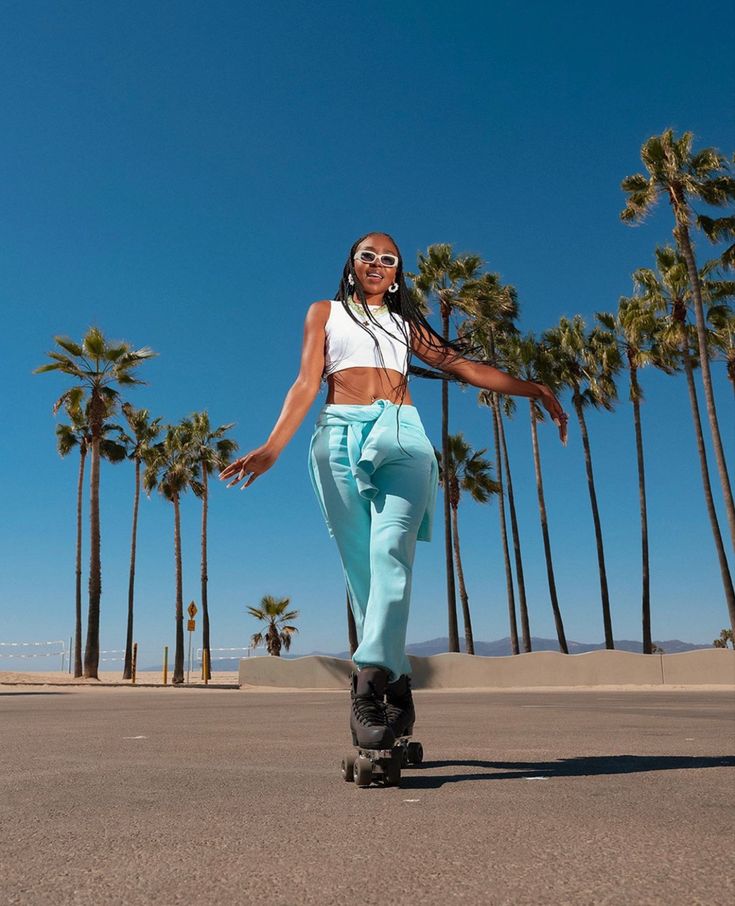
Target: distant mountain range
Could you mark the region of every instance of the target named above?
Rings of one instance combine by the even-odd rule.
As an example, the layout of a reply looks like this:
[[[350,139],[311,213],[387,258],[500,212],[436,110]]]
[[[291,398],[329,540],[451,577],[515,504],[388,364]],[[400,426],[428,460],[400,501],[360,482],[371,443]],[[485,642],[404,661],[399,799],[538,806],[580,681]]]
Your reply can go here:
[[[411,643],[406,646],[407,653],[419,656],[428,656],[448,652],[449,642],[448,637],[440,637],[419,643]],[[484,656],[510,656],[512,652],[510,636],[490,642],[474,641],[475,655]],[[677,640],[653,642],[666,653],[675,653],[712,647],[711,645],[690,643]],[[533,651],[559,651],[558,640],[532,637],[531,646]],[[568,641],[569,654],[576,654],[605,649],[604,643],[593,644]],[[642,653],[642,645],[641,641],[623,640],[615,640],[615,649],[636,653]],[[349,659],[349,652],[345,651],[333,656]],[[464,639],[460,639],[460,650],[465,651]],[[325,652],[311,652],[311,654],[325,654]]]
[[[406,649],[409,654],[420,656],[428,656],[448,652],[448,637],[440,637],[422,642],[408,644]],[[512,652],[510,637],[489,642],[475,641],[475,654],[481,656],[510,656]],[[668,654],[710,648],[712,645],[691,643],[678,640],[666,640],[653,643]],[[605,649],[604,643],[593,644],[568,641],[569,654],[578,654]],[[559,651],[558,640],[532,637],[532,651]],[[218,671],[237,671],[239,664],[239,658],[213,659],[213,667]],[[615,649],[635,653],[642,653],[642,645],[641,641],[625,640],[615,640]],[[349,659],[350,655],[348,651],[337,652],[312,651],[304,654],[290,654],[282,656],[289,658],[318,655]],[[465,651],[464,639],[460,639],[460,650]],[[265,649],[260,649],[258,656],[265,655]]]

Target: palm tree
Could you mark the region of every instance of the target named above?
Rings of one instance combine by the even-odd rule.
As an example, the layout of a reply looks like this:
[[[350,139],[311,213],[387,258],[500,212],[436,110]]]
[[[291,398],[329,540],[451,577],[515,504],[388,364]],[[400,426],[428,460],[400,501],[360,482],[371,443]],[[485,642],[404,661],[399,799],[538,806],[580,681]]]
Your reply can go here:
[[[90,431],[90,558],[88,624],[84,660],[84,676],[98,679],[101,581],[100,500],[100,448],[105,420],[113,413],[119,394],[114,385],[127,385],[143,383],[132,376],[133,370],[156,353],[146,347],[135,351],[126,343],[109,344],[100,330],[95,327],[89,329],[80,345],[62,335],[54,338],[62,352],[52,351],[47,354],[53,361],[34,370],[37,374],[56,370],[74,379],[75,385],[64,392],[54,405],[54,413],[81,389],[89,393],[88,412]]]
[[[559,646],[562,653],[569,653],[558,598],[555,580],[546,506],[537,429],[537,423],[544,420],[543,409],[531,398],[529,403],[532,447],[540,522],[543,542],[550,599]],[[559,388],[555,385],[553,371],[545,360],[544,353],[532,333],[524,337],[507,340],[504,345],[504,356],[506,363],[513,363],[514,372],[526,380],[543,383],[551,387],[556,393]]]
[[[516,289],[511,285],[503,285],[496,273],[486,273],[464,286],[459,303],[469,318],[462,326],[462,331],[483,351],[485,359],[494,366],[508,368],[508,364],[503,359],[502,351],[504,342],[518,333],[515,323],[519,313]],[[479,401],[491,409],[495,450],[501,501],[498,508],[505,569],[512,653],[519,653],[512,571],[510,561],[505,512],[505,498],[507,493],[510,514],[524,651],[531,651],[531,638],[519,533],[501,407],[501,399],[498,394],[484,391],[479,394]],[[502,404],[507,413],[513,411],[514,402],[507,396]]]
[[[468,597],[462,564],[458,526],[458,506],[463,492],[469,493],[473,500],[480,503],[486,503],[491,495],[499,492],[499,485],[491,477],[491,463],[482,457],[486,450],[473,451],[460,433],[455,435],[450,435],[448,446],[449,455],[446,459],[436,452],[440,470],[440,481],[450,501],[452,517],[452,528],[454,551],[465,630],[465,649],[468,654],[474,654],[474,645]]]
[[[409,274],[413,281],[416,294],[425,301],[434,296],[438,302],[442,326],[442,337],[450,339],[450,318],[465,284],[476,278],[482,263],[477,255],[455,255],[450,244],[436,244],[429,247],[426,254],[418,253],[418,274]],[[447,586],[449,651],[459,652],[459,645],[451,529],[451,509],[446,493],[444,499],[445,555]],[[449,419],[448,382],[446,378],[442,380],[442,454],[446,460],[448,456]]]
[[[695,318],[699,357],[707,414],[732,542],[735,550],[735,505],[723,449],[715,405],[709,362],[707,335],[700,278],[690,234],[690,227],[694,214],[691,202],[696,199],[708,205],[720,207],[735,199],[735,177],[729,175],[727,160],[712,147],[692,154],[693,133],[685,132],[678,140],[670,128],[660,135],[649,138],[641,148],[641,157],[648,174],[636,174],[623,179],[622,188],[629,195],[620,218],[627,223],[640,223],[662,196],[668,197],[674,216],[673,233],[677,247],[686,264]]]
[[[735,651],[735,634],[732,629],[722,629],[719,638],[713,641],[713,646],[717,648],[727,648],[728,640]]]
[[[175,607],[176,638],[173,683],[180,684],[184,682],[183,586],[182,569],[180,497],[190,488],[200,497],[204,489],[198,481],[199,465],[195,458],[193,447],[193,428],[191,422],[185,419],[179,425],[167,426],[164,439],[147,450],[144,457],[145,469],[143,480],[144,487],[149,497],[154,489],[174,505],[174,545],[176,593]]]
[[[191,419],[193,427],[193,454],[198,461],[201,468],[202,504],[201,550],[201,600],[203,615],[203,659],[205,651],[208,674],[207,679],[211,679],[210,628],[207,587],[208,583],[207,537],[208,503],[208,478],[215,470],[220,471],[228,465],[238,447],[236,441],[223,437],[235,424],[229,423],[212,430],[207,411],[192,414]]]
[[[82,507],[85,463],[91,440],[88,410],[81,388],[77,388],[78,393],[71,394],[66,400],[63,407],[71,421],[71,425],[59,424],[56,428],[58,452],[63,458],[77,446],[80,453],[80,461],[77,488],[76,517],[75,598],[74,675],[80,678],[83,674],[81,643],[82,629],[81,602]],[[125,456],[125,448],[119,443],[106,436],[112,432],[120,432],[117,425],[105,423],[102,428],[102,438],[100,444],[100,456],[113,463],[120,462]]]
[[[726,374],[734,393],[735,391],[735,310],[727,304],[711,305],[707,313],[707,318],[711,326],[710,330],[714,346],[721,352],[725,359]]]
[[[601,525],[592,465],[591,451],[584,410],[589,405],[611,410],[617,395],[614,376],[621,366],[620,357],[614,337],[596,327],[588,335],[582,318],[578,314],[571,320],[561,318],[558,326],[544,333],[544,343],[552,360],[556,385],[571,388],[572,401],[579,423],[584,452],[587,478],[596,542],[606,649],[614,649],[612,622]]]
[[[253,634],[250,641],[252,646],[256,647],[265,642],[266,647],[269,655],[279,657],[282,647],[289,652],[293,635],[299,631],[295,626],[285,624],[298,618],[299,612],[295,610],[289,610],[290,604],[290,598],[284,598],[279,600],[272,596],[266,595],[261,600],[259,607],[248,607],[248,612],[255,618],[267,624],[267,631]]]
[[[497,482],[500,499],[498,508],[500,531],[503,553],[506,584],[506,591],[509,619],[509,631],[512,654],[516,655],[520,653],[519,645],[512,571],[510,558],[505,508],[505,489],[503,475],[503,462],[501,458],[500,441],[499,398],[497,393],[486,391],[481,391],[478,398],[481,403],[490,407],[492,420],[494,444],[498,478]]]
[[[151,421],[148,409],[135,409],[129,402],[122,403],[122,410],[132,434],[121,432],[120,439],[128,448],[128,458],[133,460],[135,472],[134,483],[134,494],[128,591],[128,606],[123,679],[130,679],[132,674],[135,569],[136,565],[137,530],[141,475],[141,466],[149,449],[160,433],[160,417]]]
[[[644,453],[640,408],[643,395],[638,378],[638,370],[656,359],[656,350],[652,346],[658,325],[654,312],[638,297],[620,298],[617,316],[609,313],[597,313],[597,320],[615,336],[628,367],[630,384],[629,397],[632,404],[636,449],[641,530],[642,588],[642,636],[643,652],[649,654],[653,652],[653,643],[651,633],[650,592],[650,577],[647,508],[645,478]]]
[[[64,408],[72,424],[60,424],[56,426],[57,449],[61,457],[65,457],[75,448],[79,449],[80,456],[77,489],[76,514],[75,591],[74,675],[81,678],[83,671],[81,642],[82,626],[81,578],[82,572],[82,511],[84,472],[89,443],[89,426],[86,419],[85,408],[82,404],[83,392],[79,388],[77,393],[67,399]]]
[[[714,504],[695,382],[693,373],[696,362],[691,326],[686,322],[691,293],[687,267],[683,257],[670,247],[658,247],[656,251],[656,270],[645,268],[637,269],[632,277],[644,304],[666,316],[659,335],[662,348],[672,356],[677,354],[685,373],[698,453],[704,496],[719,565],[724,593],[732,626],[735,630],[735,592]],[[700,283],[707,298],[716,301],[725,296],[729,288],[729,282],[710,281],[705,273],[701,273]]]
[[[713,244],[729,240],[730,244],[720,255],[718,262],[724,269],[735,269],[735,216],[727,216],[719,218],[711,218],[701,214],[697,219],[697,224]]]
[[[521,623],[521,635],[523,642],[524,652],[528,653],[532,652],[532,645],[522,557],[520,538],[512,479],[512,475],[501,408],[498,404],[497,415],[503,466],[507,480],[507,493],[511,526],[519,601],[519,608]],[[515,411],[515,404],[511,397],[506,397],[504,404],[505,414],[510,414]]]

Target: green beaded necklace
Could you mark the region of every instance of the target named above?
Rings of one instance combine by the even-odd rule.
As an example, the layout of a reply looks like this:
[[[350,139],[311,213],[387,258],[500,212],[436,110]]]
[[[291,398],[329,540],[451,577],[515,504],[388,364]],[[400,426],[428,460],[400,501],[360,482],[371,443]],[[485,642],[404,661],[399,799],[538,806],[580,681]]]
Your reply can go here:
[[[348,299],[348,304],[358,316],[362,318],[361,323],[368,325],[369,321],[365,319],[365,312],[363,307],[360,303],[355,301],[354,296],[351,295]],[[386,303],[384,303],[377,307],[369,306],[368,305],[374,318],[388,311],[388,307]]]

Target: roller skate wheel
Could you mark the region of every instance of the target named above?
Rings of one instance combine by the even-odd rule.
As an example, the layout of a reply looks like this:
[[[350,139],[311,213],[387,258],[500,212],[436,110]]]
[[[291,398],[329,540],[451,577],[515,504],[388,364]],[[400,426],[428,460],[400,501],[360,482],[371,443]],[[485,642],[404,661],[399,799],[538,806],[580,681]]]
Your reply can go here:
[[[354,771],[355,755],[351,753],[342,758],[341,768],[342,776],[346,782],[353,782],[354,778]]]
[[[395,787],[400,786],[401,774],[401,764],[400,760],[394,760],[384,768],[384,786]]]
[[[410,742],[407,747],[407,753],[406,751],[407,758],[410,764],[421,764],[423,761],[423,745],[419,742]]]
[[[370,785],[372,781],[373,767],[371,761],[363,756],[359,756],[354,760],[353,771],[353,777],[355,785],[359,787],[366,787]]]

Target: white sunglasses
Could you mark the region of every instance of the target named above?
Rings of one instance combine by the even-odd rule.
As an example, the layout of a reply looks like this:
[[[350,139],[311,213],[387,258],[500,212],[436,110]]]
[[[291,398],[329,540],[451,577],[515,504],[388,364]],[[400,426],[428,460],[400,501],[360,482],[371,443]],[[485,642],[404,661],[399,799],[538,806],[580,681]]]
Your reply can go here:
[[[395,268],[398,264],[399,258],[392,254],[384,254],[378,255],[377,253],[367,250],[362,250],[355,255],[355,258],[366,264],[371,264],[378,260],[381,265],[388,268]]]

